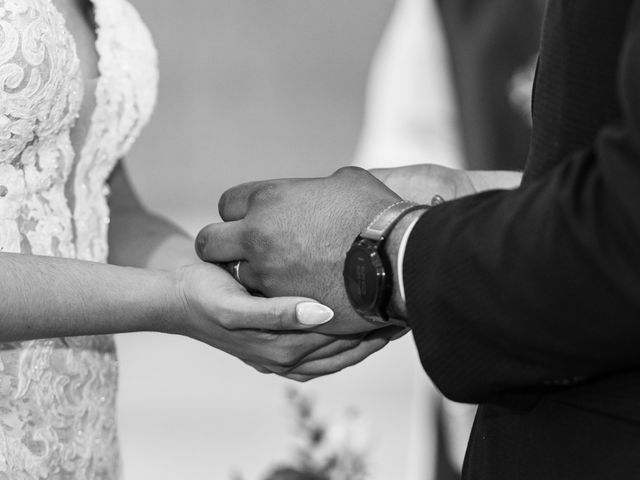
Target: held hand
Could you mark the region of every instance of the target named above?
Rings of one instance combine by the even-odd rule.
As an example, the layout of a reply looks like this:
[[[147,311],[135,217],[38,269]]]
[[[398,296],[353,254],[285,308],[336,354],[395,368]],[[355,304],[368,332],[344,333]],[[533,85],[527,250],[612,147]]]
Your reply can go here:
[[[208,225],[199,233],[196,245],[199,257],[208,262],[226,262],[241,259],[239,274],[242,284],[269,297],[287,295],[294,295],[314,298],[333,309],[337,317],[332,321],[316,330],[334,334],[345,334],[370,330],[377,327],[361,318],[352,308],[345,293],[342,273],[346,253],[356,237],[378,212],[399,200],[398,196],[365,170],[354,168],[344,168],[327,178],[265,181],[240,185],[225,192],[219,203],[220,214],[225,223]]]
[[[433,164],[421,164],[394,168],[387,168],[373,169],[369,172],[374,175],[388,187],[404,199],[423,204],[430,204],[435,195],[440,195],[445,201],[476,193],[476,189],[467,171],[453,169]]]
[[[370,332],[363,337],[358,345],[335,355],[322,358],[304,360],[300,364],[288,371],[279,374],[284,377],[293,380],[303,382],[327,375],[332,374],[359,363],[372,354],[380,350],[390,342],[404,335],[408,331],[394,326],[390,326]],[[271,373],[260,368],[255,368],[264,373]]]
[[[181,334],[199,340],[235,356],[263,372],[285,375],[303,362],[311,363],[324,359],[331,359],[312,371],[306,379],[330,373],[353,362],[353,354],[344,354],[360,345],[363,339],[358,336],[340,339],[310,331],[308,326],[329,321],[332,311],[308,298],[291,297],[270,299],[253,297],[224,270],[216,266],[203,263],[182,268],[177,273],[176,290],[180,308],[177,315],[172,316],[171,325],[166,325],[162,330],[171,333]]]
[[[495,171],[465,170],[453,169],[433,164],[422,164],[393,168],[373,169],[369,171],[391,189],[406,200],[429,205],[434,195],[440,195],[445,200],[450,200],[488,190],[499,189],[515,189],[520,185],[523,173],[514,171]]]

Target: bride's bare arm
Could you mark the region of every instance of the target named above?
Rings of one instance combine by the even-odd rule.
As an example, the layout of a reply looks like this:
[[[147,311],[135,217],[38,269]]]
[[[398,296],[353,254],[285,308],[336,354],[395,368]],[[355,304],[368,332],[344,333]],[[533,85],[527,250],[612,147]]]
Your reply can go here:
[[[0,342],[56,337],[99,334],[145,330],[169,330],[173,319],[184,316],[176,287],[176,279],[166,272],[127,268],[59,258],[3,253],[0,257]]]
[[[0,253],[0,342],[71,336],[120,333],[135,331],[155,331],[189,336],[235,356],[263,372],[276,373],[302,381],[337,371],[359,361],[386,344],[390,339],[382,334],[365,338],[334,338],[308,330],[312,325],[324,320],[320,306],[311,299],[295,297],[266,299],[253,297],[226,272],[218,267],[201,262],[176,269],[171,266],[195,261],[192,239],[164,219],[145,214],[144,209],[135,207],[136,201],[123,173],[111,178],[114,189],[116,231],[114,236],[117,246],[113,258],[119,263],[155,266],[155,270],[49,257],[7,253]],[[126,228],[142,229],[142,235],[125,232]]]
[[[149,212],[141,203],[137,197],[129,181],[123,163],[119,162],[109,179],[111,191],[110,201],[111,217],[109,232],[109,263],[119,265],[166,269],[200,262],[193,247],[193,238],[173,223],[162,217]]]
[[[306,309],[305,305],[317,305],[308,299],[293,297],[267,299],[252,297],[224,271],[212,265],[201,263],[169,271],[151,270],[57,258],[0,252],[0,343],[43,338],[117,333],[148,330],[189,336],[235,356],[264,372],[272,372],[304,380],[336,371],[359,361],[386,344],[390,339],[381,337],[337,339],[308,330],[316,308]],[[297,373],[297,369],[305,366],[304,374]]]

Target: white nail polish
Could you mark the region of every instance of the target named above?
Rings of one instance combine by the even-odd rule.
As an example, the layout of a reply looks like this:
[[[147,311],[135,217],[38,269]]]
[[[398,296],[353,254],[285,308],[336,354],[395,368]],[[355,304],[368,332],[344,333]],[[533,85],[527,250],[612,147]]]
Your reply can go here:
[[[296,307],[296,316],[299,323],[308,326],[316,326],[324,324],[330,321],[334,317],[334,312],[329,308],[319,303],[313,302],[304,302],[298,304]]]

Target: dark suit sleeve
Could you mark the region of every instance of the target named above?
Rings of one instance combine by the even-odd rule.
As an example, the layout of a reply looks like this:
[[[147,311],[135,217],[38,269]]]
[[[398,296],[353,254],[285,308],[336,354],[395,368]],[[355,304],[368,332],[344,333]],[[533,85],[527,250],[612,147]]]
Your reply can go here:
[[[623,113],[620,121],[602,128],[590,147],[562,158],[548,174],[514,191],[493,191],[454,201],[432,209],[423,216],[411,234],[404,263],[409,318],[424,368],[444,394],[459,401],[486,402],[511,393],[536,391],[592,377],[640,367],[640,6],[635,2],[618,67],[618,101]]]

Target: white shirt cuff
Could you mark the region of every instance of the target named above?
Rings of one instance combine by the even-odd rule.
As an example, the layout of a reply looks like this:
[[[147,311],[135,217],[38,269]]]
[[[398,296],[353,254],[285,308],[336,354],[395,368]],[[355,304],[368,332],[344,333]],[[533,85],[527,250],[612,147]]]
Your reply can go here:
[[[404,282],[403,277],[403,266],[404,258],[409,238],[412,231],[416,224],[420,220],[421,216],[419,216],[411,223],[405,231],[399,247],[397,261],[397,267],[398,283],[400,294],[402,300],[406,305],[406,298]]]

